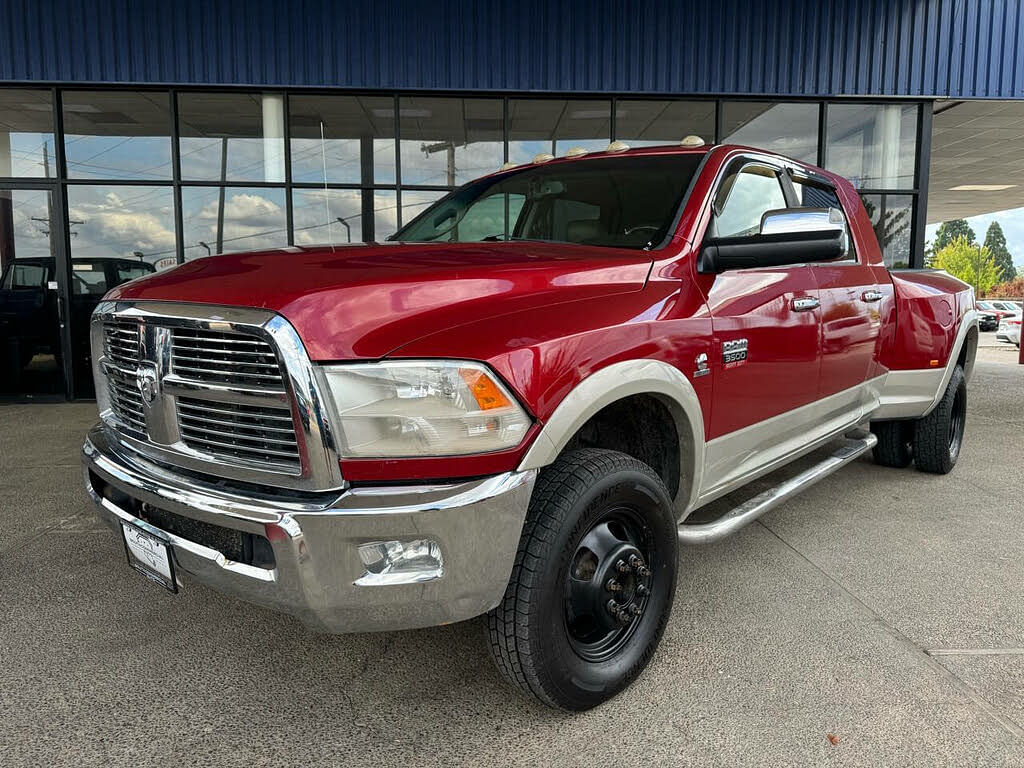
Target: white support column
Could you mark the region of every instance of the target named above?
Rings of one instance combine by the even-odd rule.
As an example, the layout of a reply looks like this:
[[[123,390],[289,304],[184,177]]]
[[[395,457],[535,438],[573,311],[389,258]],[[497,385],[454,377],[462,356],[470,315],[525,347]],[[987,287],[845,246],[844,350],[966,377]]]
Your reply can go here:
[[[898,181],[900,152],[901,106],[897,104],[890,104],[879,107],[875,116],[873,136],[875,166],[872,170],[877,181],[872,186],[889,189],[901,186]]]
[[[285,160],[284,131],[285,127],[284,98],[283,94],[269,93],[262,93],[263,138],[265,182],[283,183],[285,179]]]

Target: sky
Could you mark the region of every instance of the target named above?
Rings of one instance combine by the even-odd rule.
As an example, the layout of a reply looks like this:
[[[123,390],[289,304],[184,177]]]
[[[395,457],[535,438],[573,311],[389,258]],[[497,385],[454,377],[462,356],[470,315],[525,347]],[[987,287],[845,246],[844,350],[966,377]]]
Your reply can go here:
[[[983,242],[988,228],[993,221],[998,221],[1004,233],[1007,243],[1007,247],[1013,258],[1018,271],[1024,269],[1024,208],[1016,208],[967,218],[966,220],[974,231],[979,242]],[[939,224],[931,224],[926,227],[926,240],[934,241]]]

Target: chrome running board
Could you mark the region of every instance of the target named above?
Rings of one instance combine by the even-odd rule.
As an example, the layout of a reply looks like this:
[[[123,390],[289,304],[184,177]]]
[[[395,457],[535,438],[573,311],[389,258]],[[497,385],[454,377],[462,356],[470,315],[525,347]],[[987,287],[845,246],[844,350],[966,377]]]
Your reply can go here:
[[[877,437],[871,432],[860,432],[843,438],[838,448],[827,458],[795,476],[747,501],[711,522],[691,525],[684,523],[678,527],[679,543],[685,545],[700,545],[715,542],[733,533],[859,457],[877,444]]]

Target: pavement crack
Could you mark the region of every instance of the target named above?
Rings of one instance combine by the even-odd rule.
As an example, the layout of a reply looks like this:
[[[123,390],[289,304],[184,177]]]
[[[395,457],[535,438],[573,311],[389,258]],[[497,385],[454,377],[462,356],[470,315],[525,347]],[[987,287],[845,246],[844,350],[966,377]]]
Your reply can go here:
[[[898,642],[911,649],[920,653],[926,665],[939,675],[946,678],[977,706],[994,720],[1006,731],[1019,740],[1024,741],[1024,728],[986,700],[980,692],[934,658],[932,653],[922,647],[903,632],[886,621],[884,617],[817,563],[782,537],[762,520],[755,521],[796,556],[818,572],[826,581],[867,614],[885,631]]]
[[[959,655],[980,656],[1003,656],[1024,655],[1024,648],[967,648],[963,649],[951,648],[941,648],[939,649],[926,649],[925,652],[930,656],[955,656]]]

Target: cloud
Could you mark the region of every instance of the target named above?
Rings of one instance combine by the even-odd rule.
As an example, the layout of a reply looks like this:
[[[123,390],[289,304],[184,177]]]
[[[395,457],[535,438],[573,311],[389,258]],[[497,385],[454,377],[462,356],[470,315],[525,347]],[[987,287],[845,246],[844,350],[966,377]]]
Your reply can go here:
[[[224,221],[237,225],[265,225],[272,222],[277,223],[284,220],[284,212],[278,204],[262,196],[255,194],[240,193],[242,194],[232,194],[226,199],[224,207]],[[198,215],[200,219],[217,222],[218,216],[218,200],[207,204]]]
[[[72,221],[72,256],[77,258],[98,257],[132,257],[135,252],[142,252],[147,261],[154,263],[163,256],[173,253],[175,242],[172,190],[166,187],[137,187],[79,186],[69,187],[69,216]]]

